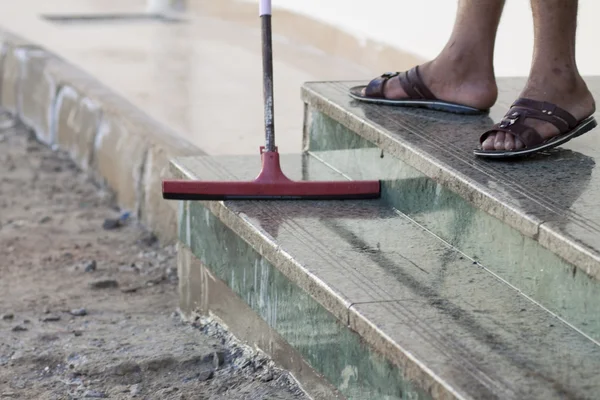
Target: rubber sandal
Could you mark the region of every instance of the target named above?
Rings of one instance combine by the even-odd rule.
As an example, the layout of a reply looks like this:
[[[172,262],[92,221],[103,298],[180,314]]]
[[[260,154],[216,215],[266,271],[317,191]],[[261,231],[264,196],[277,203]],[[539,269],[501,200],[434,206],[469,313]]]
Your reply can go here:
[[[521,140],[525,147],[518,150],[491,150],[475,149],[474,154],[481,157],[492,158],[500,158],[521,157],[556,147],[584,134],[597,126],[595,118],[591,115],[578,122],[575,117],[565,110],[553,104],[519,97],[513,104],[502,120],[480,136],[480,146],[489,135],[498,131],[509,133]],[[537,119],[551,123],[559,130],[559,134],[546,140],[534,129],[523,123],[529,118]]]
[[[460,104],[445,101],[437,99],[423,82],[419,73],[419,66],[416,66],[409,70],[402,72],[388,72],[370,81],[368,85],[356,86],[351,88],[349,93],[351,97],[360,101],[378,104],[408,107],[418,107],[459,114],[481,114],[486,113],[490,110],[484,110]],[[409,97],[404,99],[386,99],[383,93],[384,87],[388,80],[396,77]],[[366,88],[365,95],[362,95],[362,90]]]

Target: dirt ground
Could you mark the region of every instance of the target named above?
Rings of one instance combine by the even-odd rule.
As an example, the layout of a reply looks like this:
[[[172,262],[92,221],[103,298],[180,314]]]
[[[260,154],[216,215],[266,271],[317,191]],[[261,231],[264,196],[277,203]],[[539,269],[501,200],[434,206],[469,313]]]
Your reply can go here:
[[[4,117],[0,123],[0,399],[63,399],[96,398],[127,399],[306,399],[288,373],[277,368],[264,356],[243,345],[212,320],[199,320],[191,324],[183,322],[177,313],[177,282],[175,252],[172,247],[163,248],[127,214],[115,208],[111,194],[98,187],[62,153],[53,151],[34,140],[24,128]]]

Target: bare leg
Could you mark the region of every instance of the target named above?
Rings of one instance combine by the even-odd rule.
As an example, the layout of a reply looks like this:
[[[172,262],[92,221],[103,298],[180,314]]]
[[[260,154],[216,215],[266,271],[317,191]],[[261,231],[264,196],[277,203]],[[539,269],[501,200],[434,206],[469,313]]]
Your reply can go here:
[[[531,0],[534,23],[534,37],[535,41],[532,65],[528,81],[520,96],[536,100],[553,103],[569,112],[579,120],[591,115],[595,110],[595,102],[577,68],[575,57],[575,46],[578,0]],[[498,132],[489,136],[483,144],[483,150],[510,150],[523,148],[521,141],[508,134]],[[537,120],[529,119],[524,123],[534,128],[545,138],[549,138],[558,134],[558,129],[551,124]]]
[[[454,26],[451,36],[440,54],[433,60],[422,65],[420,71],[425,84],[437,98],[483,109],[491,107],[497,99],[497,88],[494,75],[493,60],[494,49],[497,30],[505,0],[459,0],[458,9]],[[384,92],[386,99],[399,99],[408,97],[397,79],[391,79],[386,85]]]

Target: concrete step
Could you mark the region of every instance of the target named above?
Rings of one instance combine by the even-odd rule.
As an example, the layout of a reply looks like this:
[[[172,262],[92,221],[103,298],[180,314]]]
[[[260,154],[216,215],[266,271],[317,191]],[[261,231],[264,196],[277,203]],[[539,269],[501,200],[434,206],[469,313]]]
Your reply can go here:
[[[268,331],[257,340],[265,351],[279,354],[282,341],[291,347],[295,356],[289,356],[284,366],[301,375],[308,372],[297,360],[298,356],[347,399],[539,399],[596,398],[600,388],[595,372],[600,366],[600,348],[596,342],[501,278],[486,265],[486,259],[476,260],[419,222],[446,221],[466,210],[440,186],[432,186],[416,172],[396,181],[401,193],[415,192],[424,188],[436,189],[424,192],[437,195],[438,205],[430,197],[414,204],[419,213],[402,213],[385,199],[364,201],[180,202],[179,217],[181,308],[188,314],[210,310],[241,330],[251,330],[248,313],[239,312],[235,318],[223,311],[231,299],[212,304],[228,291],[242,304],[228,309],[250,308]],[[172,174],[183,179],[251,180],[261,165],[257,156],[187,157],[172,161]],[[380,158],[381,151],[336,150],[318,153],[321,159],[311,155],[283,155],[283,170],[293,179],[346,179],[322,160],[354,160],[359,165]],[[457,226],[453,234],[471,238],[474,248],[488,248],[490,237]],[[482,225],[487,221],[475,210],[464,215],[469,224]],[[555,255],[539,246],[538,256],[553,263]],[[316,390],[314,398],[331,398]],[[526,281],[534,271],[521,271]],[[537,245],[532,239],[527,246]]]
[[[551,152],[517,162],[492,162],[475,158],[472,153],[482,132],[503,116],[524,83],[524,79],[508,78],[499,80],[500,97],[488,116],[463,116],[433,111],[365,104],[348,97],[348,89],[363,82],[314,82],[303,85],[302,96],[305,103],[305,149],[352,179],[384,179],[384,198],[391,205],[470,257],[480,261],[491,271],[595,340],[600,340],[600,215],[595,206],[600,188],[600,177],[595,172],[595,160],[600,154],[597,129]],[[595,93],[600,94],[600,78],[590,77],[585,80]],[[342,153],[338,149],[352,149]]]

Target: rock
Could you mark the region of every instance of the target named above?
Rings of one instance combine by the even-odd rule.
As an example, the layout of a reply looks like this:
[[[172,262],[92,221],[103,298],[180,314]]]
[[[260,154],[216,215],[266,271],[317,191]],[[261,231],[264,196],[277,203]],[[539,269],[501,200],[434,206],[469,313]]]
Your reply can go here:
[[[48,316],[41,318],[41,322],[55,322],[60,320],[62,318],[58,315],[48,315]]]
[[[103,229],[108,230],[114,230],[120,228],[122,225],[120,220],[118,219],[116,219],[106,218],[103,224]]]
[[[91,260],[85,264],[84,271],[87,272],[92,272],[96,271],[97,265],[96,261],[95,260]]]
[[[161,390],[156,394],[159,394],[160,392],[160,395],[170,394],[175,392],[179,390],[178,388],[174,387],[168,387]]]
[[[114,367],[113,372],[116,375],[120,376],[124,376],[143,373],[139,364],[134,361],[124,361]]]
[[[148,361],[146,366],[147,370],[152,371],[167,370],[178,362],[173,356],[169,355],[162,355]]]
[[[2,316],[2,320],[12,320],[14,318],[14,314],[12,313],[7,313]]]
[[[137,286],[128,286],[130,287],[125,287],[121,289],[121,292],[124,293],[133,293],[143,287]]]
[[[121,272],[130,273],[139,273],[141,269],[135,264],[137,263],[130,263],[132,264],[122,265],[119,268],[120,273]]]
[[[205,363],[209,363],[215,369],[217,369],[224,364],[224,352],[222,351],[216,351],[204,357],[202,360]]]
[[[59,340],[59,337],[57,335],[49,334],[43,334],[39,336],[39,340],[45,342],[50,342],[54,341]]]
[[[22,326],[23,325],[17,325],[11,329],[13,330],[11,331],[16,332],[20,332],[29,330],[27,328]]]
[[[85,390],[83,397],[86,398],[106,398],[107,396],[104,392],[93,390],[87,390],[86,392]]]
[[[87,315],[87,310],[84,308],[80,308],[78,309],[74,309],[70,310],[70,314],[74,316],[83,316]]]
[[[160,284],[162,282],[166,279],[166,276],[164,274],[160,274],[160,275],[146,281],[146,286],[150,286],[149,287]]]
[[[131,396],[135,397],[140,394],[141,390],[141,388],[139,384],[135,384],[130,387],[130,392]]]
[[[269,371],[268,372],[261,376],[260,379],[263,382],[269,382],[273,380],[274,379],[274,375],[273,372]]]
[[[41,218],[39,222],[40,224],[44,224],[50,221],[51,221],[52,218],[49,216],[45,216]]]
[[[10,223],[13,227],[18,228],[23,227],[26,223],[26,221],[22,220],[11,221]]]
[[[103,224],[103,229],[108,230],[112,230],[117,229],[125,225],[125,222],[129,219],[130,213],[128,212],[124,212],[119,216],[120,217],[115,219],[113,218],[106,218]]]
[[[6,110],[2,110],[1,112],[0,110],[0,129],[5,130],[16,126],[17,122],[16,118],[15,118],[9,114]],[[4,137],[3,141],[7,137],[3,134],[1,135]]]
[[[216,351],[214,354],[213,365],[217,368],[223,365],[225,361],[225,355],[224,351]]]
[[[118,288],[119,285],[117,281],[113,279],[102,279],[104,280],[99,280],[91,282],[87,285],[92,289],[105,289]]]
[[[210,369],[206,369],[206,370],[200,372],[197,376],[198,380],[203,382],[212,379],[214,376],[214,370]]]
[[[170,282],[174,282],[177,281],[178,276],[177,275],[177,269],[172,267],[168,267],[167,269],[166,267],[165,273],[167,278]]]
[[[146,233],[139,241],[140,244],[145,246],[150,247],[157,243],[158,239],[156,235],[152,233]]]

